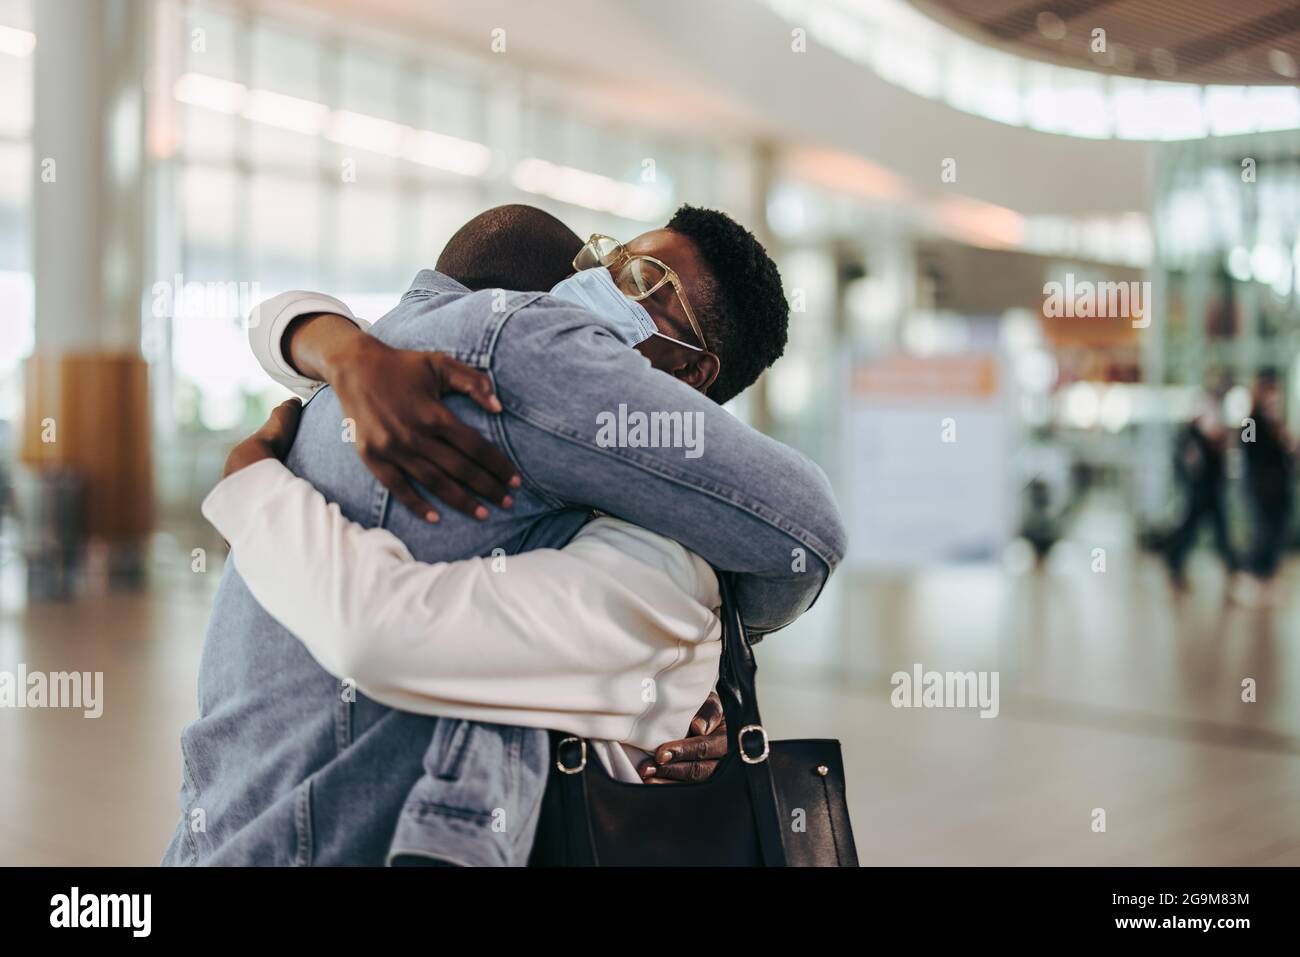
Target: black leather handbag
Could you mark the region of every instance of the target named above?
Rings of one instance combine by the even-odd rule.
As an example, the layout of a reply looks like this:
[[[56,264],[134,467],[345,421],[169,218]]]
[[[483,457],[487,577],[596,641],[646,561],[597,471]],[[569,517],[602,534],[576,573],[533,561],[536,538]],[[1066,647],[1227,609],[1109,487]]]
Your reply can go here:
[[[723,643],[718,691],[726,719],[729,749],[711,777],[701,782],[656,786],[612,780],[598,760],[589,760],[586,740],[551,732],[554,766],[550,771],[530,866],[857,866],[857,856],[848,815],[840,743],[829,739],[770,741],[761,720],[755,693],[756,663],[726,575],[718,574],[722,597]]]

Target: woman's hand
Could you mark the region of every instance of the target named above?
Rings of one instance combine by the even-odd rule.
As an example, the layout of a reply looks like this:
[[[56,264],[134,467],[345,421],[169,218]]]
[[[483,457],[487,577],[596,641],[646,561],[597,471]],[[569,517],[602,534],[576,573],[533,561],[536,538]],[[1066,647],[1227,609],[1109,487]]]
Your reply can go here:
[[[260,460],[272,458],[282,462],[290,449],[297,431],[303,405],[299,399],[293,398],[285,401],[275,408],[266,422],[254,434],[237,444],[228,455],[223,472],[223,478]]]
[[[656,748],[654,754],[639,765],[638,770],[645,783],[666,783],[704,780],[713,774],[721,758],[725,756],[728,746],[726,722],[719,696],[713,691],[691,721],[688,737],[663,744]]]
[[[489,413],[502,411],[487,374],[442,353],[394,349],[369,335],[359,336],[345,361],[337,362],[331,382],[338,396],[345,416],[353,420],[358,453],[369,470],[413,513],[434,522],[439,516],[412,484],[411,479],[457,510],[481,520],[488,517],[487,510],[473,495],[508,508],[513,502],[509,491],[522,483],[511,461],[475,430],[464,424],[438,398],[449,391],[465,394]]]

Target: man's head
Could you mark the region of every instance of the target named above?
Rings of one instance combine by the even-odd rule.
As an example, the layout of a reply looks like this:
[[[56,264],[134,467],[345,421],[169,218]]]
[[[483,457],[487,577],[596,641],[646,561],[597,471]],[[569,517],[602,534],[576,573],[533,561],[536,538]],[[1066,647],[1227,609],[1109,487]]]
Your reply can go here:
[[[492,208],[472,218],[453,235],[444,248],[436,264],[437,270],[473,290],[495,288],[540,292],[548,291],[573,271],[572,260],[583,243],[579,236],[553,215],[535,207],[519,204],[511,204]]]

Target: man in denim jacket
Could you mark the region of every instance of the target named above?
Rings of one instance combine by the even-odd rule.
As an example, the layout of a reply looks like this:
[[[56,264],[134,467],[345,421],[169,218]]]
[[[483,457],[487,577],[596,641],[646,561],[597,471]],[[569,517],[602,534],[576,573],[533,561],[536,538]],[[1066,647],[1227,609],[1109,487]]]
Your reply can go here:
[[[844,530],[825,476],[809,459],[740,423],[718,405],[751,383],[783,351],[788,311],[775,268],[753,237],[720,213],[683,207],[666,227],[626,245],[673,270],[674,280],[645,301],[659,329],[647,340],[622,323],[558,296],[483,288],[475,292],[444,273],[422,270],[397,306],[371,328],[368,348],[436,351],[489,373],[503,408],[496,416],[461,395],[445,402],[461,421],[498,445],[522,478],[509,509],[478,510],[478,516],[444,510],[436,525],[421,511],[399,504],[344,437],[353,424],[329,368],[303,368],[295,350],[284,349],[285,317],[251,330],[265,364],[308,387],[314,374],[335,384],[312,395],[286,464],[360,524],[389,528],[420,562],[563,546],[595,507],[675,539],[721,570],[735,572],[743,616],[757,633],[779,629],[808,608],[844,552]],[[379,705],[335,680],[261,607],[228,561],[207,633],[199,678],[200,717],[183,733],[182,815],[164,860],[169,864],[405,864],[520,865],[527,862],[549,763],[545,731],[407,714]],[[689,415],[701,424],[702,453],[691,457],[678,448],[603,440],[599,428],[624,410]],[[299,300],[302,313],[334,312],[354,321],[342,305],[311,295]],[[413,407],[436,397],[405,395]]]

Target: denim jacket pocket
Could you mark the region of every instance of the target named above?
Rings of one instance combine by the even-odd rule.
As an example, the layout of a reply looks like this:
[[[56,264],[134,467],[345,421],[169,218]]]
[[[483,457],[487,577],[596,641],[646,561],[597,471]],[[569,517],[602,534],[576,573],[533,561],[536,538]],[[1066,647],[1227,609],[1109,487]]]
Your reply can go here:
[[[409,792],[393,836],[388,862],[425,858],[472,866],[522,866],[526,861],[534,837],[547,771],[549,744],[545,731],[457,720],[439,719],[424,760],[425,773]]]

